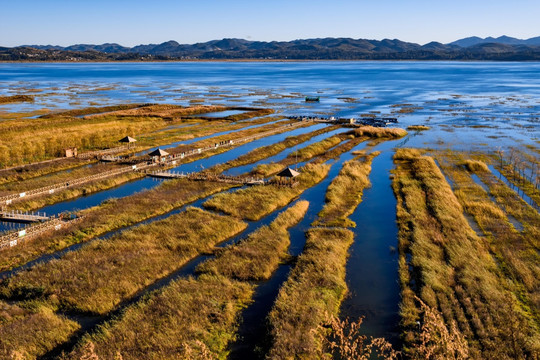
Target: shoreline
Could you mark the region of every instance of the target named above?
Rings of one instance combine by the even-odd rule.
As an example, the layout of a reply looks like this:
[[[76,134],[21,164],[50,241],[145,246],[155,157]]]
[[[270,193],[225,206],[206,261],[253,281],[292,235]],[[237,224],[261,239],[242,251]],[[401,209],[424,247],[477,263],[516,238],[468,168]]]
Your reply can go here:
[[[96,64],[103,63],[123,63],[127,64],[132,63],[204,63],[210,62],[219,63],[235,62],[239,63],[258,62],[285,63],[308,62],[415,62],[438,63],[448,62],[451,63],[540,63],[540,60],[481,60],[477,59],[465,60],[439,59],[433,59],[429,60],[425,59],[373,59],[191,59],[187,60],[177,59],[172,60],[112,60],[108,61],[102,60],[83,60],[77,61],[57,60],[29,61],[31,60],[9,61],[0,60],[0,64],[41,64],[58,63],[75,64],[79,63],[83,64],[88,63]]]

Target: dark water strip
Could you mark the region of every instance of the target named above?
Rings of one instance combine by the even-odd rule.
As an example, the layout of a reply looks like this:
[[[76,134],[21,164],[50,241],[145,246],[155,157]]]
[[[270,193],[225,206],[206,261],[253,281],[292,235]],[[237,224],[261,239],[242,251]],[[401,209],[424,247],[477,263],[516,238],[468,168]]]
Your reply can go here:
[[[350,217],[357,225],[353,230],[356,239],[350,249],[350,257],[347,263],[346,276],[349,292],[341,307],[341,317],[356,320],[360,317],[365,316],[362,326],[362,333],[377,337],[384,337],[395,345],[399,345],[399,314],[400,292],[398,273],[397,235],[398,231],[396,221],[396,201],[391,186],[390,171],[393,167],[393,152],[391,148],[393,142],[387,142],[374,149],[382,151],[380,155],[374,158],[372,164],[372,170],[369,176],[372,186],[364,190],[362,201]]]
[[[488,165],[488,167],[492,173],[511,189],[528,204],[538,211],[539,209],[540,211],[540,205],[535,202],[535,200],[528,196],[522,189],[515,185],[511,182],[497,169],[492,165]]]
[[[507,212],[504,205],[498,202],[496,197],[492,195],[492,194],[488,185],[484,183],[482,179],[478,175],[474,174],[470,174],[470,176],[474,182],[478,185],[482,187],[482,188],[487,194],[490,199],[494,204],[494,205],[499,207],[505,214],[509,222],[513,225],[516,230],[520,231],[524,231],[524,226],[512,215]]]
[[[267,281],[256,282],[257,286],[253,298],[253,303],[242,312],[240,326],[238,333],[238,339],[231,347],[230,359],[263,359],[270,346],[268,336],[268,325],[266,321],[281,287],[288,277],[291,269],[291,264],[281,264]],[[297,201],[302,200],[308,200],[310,205],[303,219],[296,225],[289,229],[290,241],[289,253],[295,257],[301,254],[306,242],[305,232],[309,229],[324,205],[327,187],[339,172],[343,163],[355,157],[352,152],[364,149],[368,143],[364,142],[359,144],[349,151],[341,155],[337,160],[333,162],[326,178],[318,184],[302,193]]]
[[[0,235],[5,232],[9,232],[15,230],[21,230],[29,226],[33,225],[28,223],[16,222],[0,221]]]

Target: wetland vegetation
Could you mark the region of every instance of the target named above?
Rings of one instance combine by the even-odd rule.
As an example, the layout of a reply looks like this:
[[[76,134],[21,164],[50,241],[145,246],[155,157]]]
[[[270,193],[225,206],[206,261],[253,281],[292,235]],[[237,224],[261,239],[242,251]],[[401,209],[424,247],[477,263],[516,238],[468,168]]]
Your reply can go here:
[[[399,269],[402,292],[401,317],[404,330],[405,350],[413,357],[421,357],[422,340],[417,331],[417,322],[423,322],[427,312],[420,307],[420,300],[433,310],[440,312],[445,325],[445,334],[457,333],[465,347],[458,350],[466,356],[459,355],[457,348],[448,353],[450,347],[446,349],[442,338],[432,338],[432,345],[441,342],[437,352],[446,357],[469,358],[522,358],[538,355],[537,319],[529,306],[525,307],[517,288],[502,280],[508,276],[505,263],[492,253],[495,244],[475,232],[470,226],[463,211],[473,211],[468,207],[463,208],[458,198],[471,198],[461,195],[458,187],[455,195],[432,157],[423,155],[417,149],[399,149],[394,157],[397,164],[393,185],[398,201],[399,247],[400,256]],[[502,211],[495,209],[487,199],[478,203],[479,216],[496,221],[499,226],[505,223]],[[513,244],[498,237],[496,242],[509,251]],[[474,169],[483,168],[476,163],[470,163]],[[474,191],[483,191],[470,182]],[[534,259],[529,259],[529,266],[535,263]],[[486,225],[478,221],[482,229]],[[459,180],[452,176],[453,181]]]
[[[537,127],[538,97],[454,93],[424,84],[429,90],[417,96],[405,89],[371,88],[352,92],[353,87],[336,90],[333,82],[324,89],[303,83],[301,91],[287,86],[277,89],[226,83],[226,87],[186,84],[180,86],[164,80],[154,86],[88,83],[55,88],[36,88],[31,84],[13,83],[15,97],[0,95],[0,196],[12,196],[2,210],[35,210],[55,214],[66,211],[61,228],[51,227],[37,235],[8,238],[0,249],[0,359],[238,359],[248,347],[253,359],[367,359],[371,356],[389,359],[537,359],[540,355],[539,175]],[[350,118],[353,113],[370,118],[400,119],[394,128],[298,120],[300,115]],[[173,171],[168,175],[197,172],[201,178],[146,179],[147,173]],[[138,141],[104,159],[102,151],[120,146],[118,140],[129,134]],[[64,188],[34,196],[18,196],[33,189],[72,183]],[[130,171],[78,184],[77,180],[128,167]],[[380,224],[396,227],[384,241],[371,233]],[[145,154],[158,146],[174,157],[150,158]],[[275,175],[288,167],[300,173],[292,179]],[[65,157],[66,147],[91,156]],[[21,228],[2,224],[5,235],[18,233]],[[305,96],[317,94],[321,102],[305,104]],[[254,186],[252,176],[266,181]],[[398,281],[394,289],[381,288]],[[388,301],[394,313],[387,317]]]
[[[362,197],[363,189],[370,185],[369,177],[372,159],[380,153],[373,152],[367,155],[365,154],[360,154],[353,160],[345,162],[338,176],[332,182],[329,186],[326,196],[326,203],[323,209],[319,214],[319,220],[314,224],[328,226],[339,226],[344,227],[355,226],[355,223],[347,218],[356,208],[361,201]]]

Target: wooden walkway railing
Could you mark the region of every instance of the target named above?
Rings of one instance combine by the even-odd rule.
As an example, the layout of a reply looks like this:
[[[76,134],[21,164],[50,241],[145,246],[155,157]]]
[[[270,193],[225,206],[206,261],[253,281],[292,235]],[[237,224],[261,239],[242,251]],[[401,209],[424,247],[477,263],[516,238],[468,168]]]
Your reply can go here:
[[[124,151],[128,149],[128,146],[124,145],[122,146],[108,149],[92,151],[78,154],[77,157],[62,157],[41,161],[28,164],[14,166],[6,168],[0,169],[0,174],[5,171],[21,169],[27,167],[37,165],[47,164],[69,159],[89,159],[96,156],[100,156],[109,155]]]
[[[28,191],[4,196],[0,198],[0,205],[9,205],[16,201],[45,194],[52,194],[58,191],[80,185],[89,182],[102,179],[113,176],[129,172],[134,170],[133,167],[125,167],[116,169],[76,179],[73,179],[69,181],[55,184],[49,186],[33,189]]]
[[[190,173],[179,172],[163,171],[154,171],[146,173],[148,176],[160,178],[186,178],[190,180],[201,181],[211,181],[229,183],[235,184],[254,185],[262,185],[266,184],[265,178],[255,177],[250,177],[230,176],[219,174],[210,174],[194,172]]]
[[[48,221],[40,223],[0,235],[0,250],[13,247],[30,238],[34,237],[47,231],[53,230],[57,230],[68,225],[81,220],[81,216],[75,219],[65,220],[59,217],[53,217]]]
[[[44,213],[26,212],[15,210],[7,211],[9,210],[0,210],[0,221],[24,222],[36,222],[45,221],[51,218]]]

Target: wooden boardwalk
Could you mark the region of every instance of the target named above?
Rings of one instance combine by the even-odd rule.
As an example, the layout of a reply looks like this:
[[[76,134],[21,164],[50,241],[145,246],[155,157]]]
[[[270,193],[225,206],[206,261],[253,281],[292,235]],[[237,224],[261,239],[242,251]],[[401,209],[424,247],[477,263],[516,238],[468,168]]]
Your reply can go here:
[[[185,178],[190,180],[199,181],[211,181],[235,184],[250,185],[265,185],[266,181],[262,178],[254,177],[247,177],[229,176],[218,174],[192,173],[175,172],[167,171],[155,171],[147,173],[147,177],[148,176],[159,178],[166,178],[170,179],[179,178]]]
[[[6,233],[0,235],[0,250],[8,249],[17,245],[26,240],[39,235],[45,232],[56,230],[58,230],[73,223],[81,220],[83,218],[79,217],[74,219],[68,220],[57,217],[53,217],[46,221],[20,229]]]

